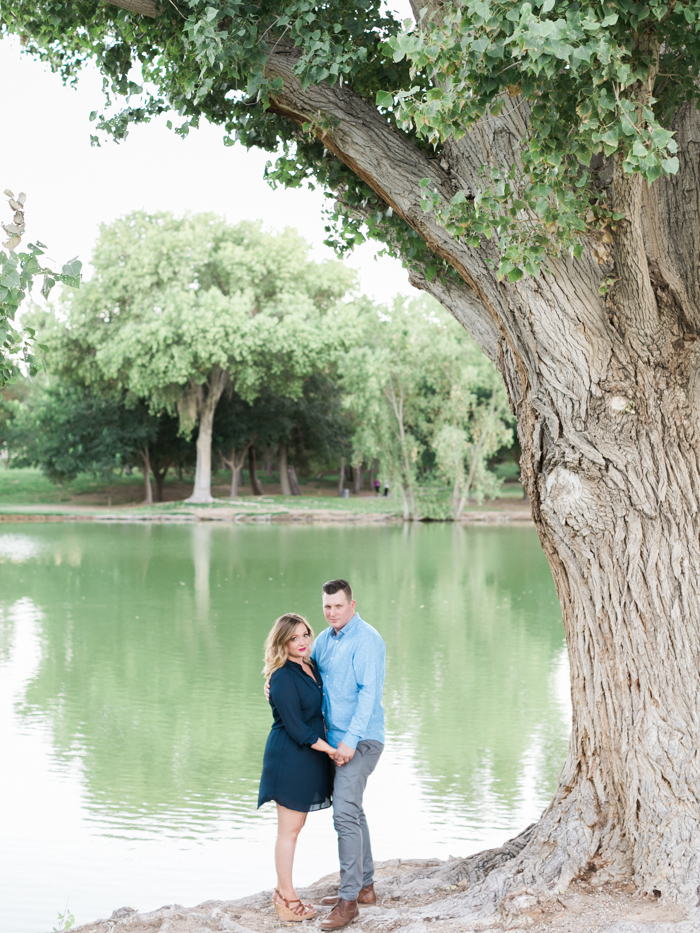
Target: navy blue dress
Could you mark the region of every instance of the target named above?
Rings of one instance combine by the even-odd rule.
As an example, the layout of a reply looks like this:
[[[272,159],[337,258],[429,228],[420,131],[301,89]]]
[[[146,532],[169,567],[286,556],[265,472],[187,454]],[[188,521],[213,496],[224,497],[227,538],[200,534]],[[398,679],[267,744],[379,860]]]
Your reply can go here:
[[[326,753],[309,748],[321,738],[325,740],[325,726],[322,713],[323,688],[321,677],[315,664],[311,661],[316,682],[295,662],[288,660],[283,667],[272,673],[270,685],[270,703],[272,707],[274,722],[266,744],[259,792],[258,807],[271,799],[289,809],[306,812],[330,807],[331,802],[333,771],[332,762]]]

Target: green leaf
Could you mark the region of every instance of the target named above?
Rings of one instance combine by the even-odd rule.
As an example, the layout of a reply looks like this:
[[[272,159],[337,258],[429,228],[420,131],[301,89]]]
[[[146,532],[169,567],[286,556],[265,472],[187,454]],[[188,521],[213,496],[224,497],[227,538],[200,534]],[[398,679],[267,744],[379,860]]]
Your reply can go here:
[[[667,159],[662,162],[662,169],[666,175],[672,175],[677,173],[679,169],[679,159],[674,156],[674,157]]]
[[[41,293],[44,298],[48,298],[49,294],[56,283],[56,280],[52,277],[48,275],[45,275],[43,284],[41,289]]]
[[[76,257],[62,266],[62,274],[73,278],[79,277],[82,267],[82,262]]]
[[[8,289],[15,289],[20,288],[21,282],[19,273],[15,269],[9,268],[0,278],[0,285],[1,285]]]
[[[393,105],[394,97],[393,93],[380,90],[376,92],[376,100],[377,106],[387,108],[391,107]]]

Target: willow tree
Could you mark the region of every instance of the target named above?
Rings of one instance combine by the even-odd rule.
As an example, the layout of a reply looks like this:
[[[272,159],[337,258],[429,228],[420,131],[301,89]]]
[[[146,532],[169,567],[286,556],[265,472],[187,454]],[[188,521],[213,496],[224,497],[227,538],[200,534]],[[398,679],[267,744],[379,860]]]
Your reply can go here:
[[[85,0],[70,4],[6,0],[3,30],[20,34],[27,53],[46,60],[69,80],[86,59],[97,62],[111,97],[127,95],[123,110],[106,110],[96,126],[123,138],[130,124],[169,110],[183,135],[203,117],[223,126],[227,139],[281,153],[268,173],[277,183],[296,184],[312,177],[337,201],[332,239],[343,248],[369,232],[406,260],[412,281],[444,304],[501,370],[519,426],[523,472],[535,522],[558,589],[570,654],[574,716],[569,754],[554,799],[532,833],[497,859],[500,865],[472,890],[471,898],[505,891],[513,883],[563,886],[585,869],[601,878],[632,879],[643,891],[695,902],[700,881],[700,465],[698,455],[700,281],[698,192],[700,3],[689,0],[615,1],[413,0],[414,24],[402,25],[375,0],[285,0],[171,0],[119,0],[118,7]],[[132,79],[140,68],[143,88]]]

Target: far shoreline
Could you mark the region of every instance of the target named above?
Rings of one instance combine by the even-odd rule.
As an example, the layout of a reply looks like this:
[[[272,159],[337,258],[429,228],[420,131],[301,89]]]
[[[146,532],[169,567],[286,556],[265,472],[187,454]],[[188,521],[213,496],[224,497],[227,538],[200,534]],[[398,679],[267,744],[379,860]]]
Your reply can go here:
[[[297,507],[286,507],[281,504],[242,500],[240,504],[217,502],[211,505],[194,505],[183,502],[146,506],[122,506],[118,507],[42,504],[21,505],[0,503],[0,523],[31,523],[64,522],[184,524],[207,522],[222,524],[368,525],[425,524],[498,524],[533,525],[529,503],[519,502],[515,508],[510,499],[506,507],[499,507],[499,501],[480,507],[473,507],[466,511],[458,522],[448,520],[438,521],[430,519],[405,521],[400,514],[393,512],[376,512],[340,509],[326,507],[318,508],[300,503]]]

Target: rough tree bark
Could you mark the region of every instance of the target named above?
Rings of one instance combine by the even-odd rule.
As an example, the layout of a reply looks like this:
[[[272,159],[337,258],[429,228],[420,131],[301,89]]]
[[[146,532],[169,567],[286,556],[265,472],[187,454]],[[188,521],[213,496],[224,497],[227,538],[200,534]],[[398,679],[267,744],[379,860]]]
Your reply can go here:
[[[639,177],[626,178],[619,164],[612,165],[612,207],[624,213],[602,267],[600,243],[588,242],[582,260],[553,260],[550,273],[508,284],[495,278],[496,246],[488,241],[475,248],[451,237],[421,205],[421,179],[426,179],[444,204],[458,191],[475,192],[480,186],[480,168],[516,162],[519,142],[527,136],[527,108],[518,97],[498,116],[485,117],[460,142],[447,142],[439,159],[430,158],[345,83],[302,87],[294,72],[298,52],[278,42],[268,60],[267,73],[285,82],[272,111],[297,123],[316,125],[318,138],[418,232],[430,249],[453,267],[460,279],[444,284],[414,269],[410,279],[442,302],[500,368],[519,427],[523,475],[538,533],[560,598],[571,663],[573,726],[568,756],[554,799],[538,824],[521,841],[474,876],[469,894],[475,905],[493,903],[520,884],[561,888],[584,870],[601,879],[633,880],[643,892],[696,903],[700,878],[700,512],[699,406],[700,246],[699,172],[700,120],[695,109],[685,106],[675,117],[681,167],[678,174],[648,187]],[[613,275],[615,285],[604,298],[598,290],[604,275]]]
[[[193,407],[199,417],[199,427],[196,448],[196,467],[193,494],[185,501],[195,503],[210,503],[214,501],[211,491],[211,460],[212,432],[215,410],[223,392],[229,381],[229,374],[216,365],[203,385],[191,385],[185,407]]]

